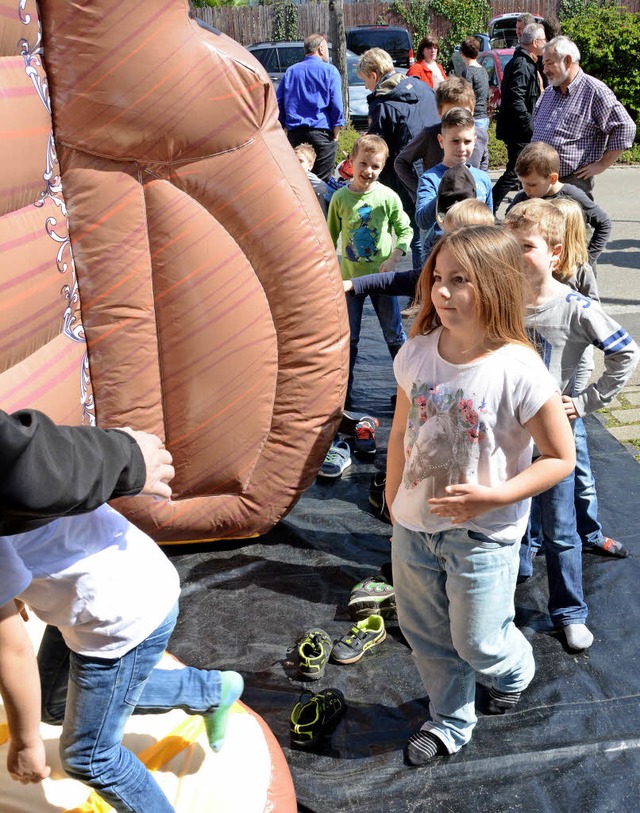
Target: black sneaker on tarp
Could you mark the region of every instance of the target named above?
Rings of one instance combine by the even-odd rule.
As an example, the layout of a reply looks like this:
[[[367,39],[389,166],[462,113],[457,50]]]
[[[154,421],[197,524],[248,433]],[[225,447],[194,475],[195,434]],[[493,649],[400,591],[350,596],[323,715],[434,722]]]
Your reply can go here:
[[[332,650],[332,641],[329,635],[323,630],[319,628],[314,628],[306,631],[297,643],[296,648],[298,659],[298,675],[301,680],[319,680],[323,675]]]
[[[332,658],[336,663],[349,664],[359,661],[363,656],[365,652],[383,642],[387,636],[383,618],[379,615],[370,615],[369,617],[357,622],[346,635],[334,642],[332,653]]]
[[[321,737],[332,732],[346,709],[345,697],[340,690],[331,688],[312,695],[303,695],[293,708],[290,718],[290,737],[292,745],[299,748],[311,748],[318,742]]]
[[[350,619],[363,619],[375,614],[387,619],[397,619],[395,589],[378,574],[367,578],[355,585],[351,593],[348,608]]]

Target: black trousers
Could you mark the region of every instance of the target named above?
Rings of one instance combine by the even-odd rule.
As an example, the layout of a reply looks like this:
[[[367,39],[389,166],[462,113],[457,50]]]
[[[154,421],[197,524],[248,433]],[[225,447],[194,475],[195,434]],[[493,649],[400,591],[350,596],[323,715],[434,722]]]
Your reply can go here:
[[[311,144],[316,153],[316,160],[312,169],[315,174],[324,181],[328,180],[335,167],[338,145],[338,141],[333,139],[333,131],[325,129],[317,129],[305,127],[300,127],[287,131],[288,139],[293,148],[305,142]]]
[[[508,157],[507,163],[505,171],[495,184],[492,192],[494,213],[496,213],[500,204],[509,191],[518,189],[520,185],[515,170],[515,165],[518,157],[529,141],[511,141],[506,142]]]

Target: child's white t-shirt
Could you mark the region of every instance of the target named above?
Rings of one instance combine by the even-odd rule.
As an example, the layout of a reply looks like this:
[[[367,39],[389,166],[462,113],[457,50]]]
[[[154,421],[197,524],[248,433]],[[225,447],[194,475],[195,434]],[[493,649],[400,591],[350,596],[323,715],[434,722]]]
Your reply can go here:
[[[0,606],[20,596],[42,620],[59,628],[70,649],[87,657],[120,658],[148,637],[165,619],[178,599],[180,589],[177,571],[154,541],[106,504],[89,513],[57,519],[42,527],[22,534],[0,537]]]
[[[476,483],[490,487],[501,485],[528,467],[532,459],[532,438],[524,426],[558,388],[535,351],[524,346],[509,344],[474,362],[467,364],[451,364],[438,355],[438,342],[442,329],[438,328],[429,334],[413,337],[401,348],[394,362],[394,372],[399,385],[406,393],[411,403],[404,439],[405,465],[402,480],[392,507],[394,519],[408,529],[433,533],[455,527],[463,527],[480,532],[496,541],[515,541],[521,538],[526,529],[530,500],[525,500],[477,516],[459,526],[453,526],[449,519],[431,513],[427,499],[446,495],[445,486],[463,483]]]

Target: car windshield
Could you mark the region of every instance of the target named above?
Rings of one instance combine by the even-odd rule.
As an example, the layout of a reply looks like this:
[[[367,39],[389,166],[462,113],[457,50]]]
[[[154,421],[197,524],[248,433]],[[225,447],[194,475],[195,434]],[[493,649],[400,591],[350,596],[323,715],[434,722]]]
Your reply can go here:
[[[379,29],[353,30],[348,33],[348,45],[349,49],[359,54],[373,47],[380,47],[387,51],[396,50],[409,49],[408,37],[408,33],[403,31],[391,31],[386,28]]]

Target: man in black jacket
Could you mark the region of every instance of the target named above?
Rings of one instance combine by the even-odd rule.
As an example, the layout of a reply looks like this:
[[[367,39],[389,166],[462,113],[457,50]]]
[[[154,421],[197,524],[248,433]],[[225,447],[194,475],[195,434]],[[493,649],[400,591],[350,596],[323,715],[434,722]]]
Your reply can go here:
[[[168,483],[174,476],[171,454],[164,448],[160,439],[154,435],[127,429],[104,430],[86,426],[56,426],[45,414],[32,410],[22,410],[11,415],[0,410],[0,454],[3,470],[0,476],[0,535],[11,535],[28,531],[43,525],[58,517],[91,511],[113,498],[141,493],[166,498],[172,497]]]
[[[521,151],[531,140],[533,132],[533,111],[543,89],[540,75],[537,69],[537,62],[546,42],[544,27],[534,23],[525,27],[520,44],[516,48],[512,58],[505,67],[501,86],[501,100],[497,123],[497,137],[506,143],[508,159],[505,171],[495,184],[493,190],[493,208],[496,213],[499,205],[509,191],[518,188],[519,184],[515,170],[515,163]]]

